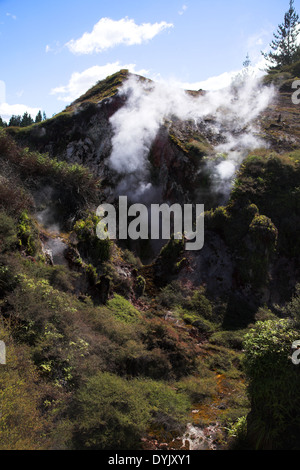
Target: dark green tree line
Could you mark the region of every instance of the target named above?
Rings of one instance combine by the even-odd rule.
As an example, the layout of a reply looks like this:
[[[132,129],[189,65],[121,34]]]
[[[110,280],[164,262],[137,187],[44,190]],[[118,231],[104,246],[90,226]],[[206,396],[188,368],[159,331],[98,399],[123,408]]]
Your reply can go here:
[[[39,123],[47,119],[45,112],[43,112],[39,111],[36,116],[34,120],[27,111],[22,115],[24,116],[18,115],[12,115],[8,123],[3,120],[0,115],[0,127],[14,126],[15,127],[26,127],[31,125],[35,123]]]

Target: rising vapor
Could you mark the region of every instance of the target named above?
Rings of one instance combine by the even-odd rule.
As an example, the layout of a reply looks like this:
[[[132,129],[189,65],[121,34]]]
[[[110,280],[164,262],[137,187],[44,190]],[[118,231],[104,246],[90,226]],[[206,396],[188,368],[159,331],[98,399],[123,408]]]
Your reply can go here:
[[[139,196],[145,191],[149,191],[151,187],[148,169],[148,157],[151,146],[161,126],[166,119],[170,120],[175,117],[183,121],[192,119],[196,125],[204,121],[206,117],[211,116],[213,124],[206,124],[214,134],[222,134],[225,139],[223,143],[215,147],[216,153],[225,154],[226,158],[217,163],[209,162],[216,189],[226,194],[230,192],[231,182],[236,171],[247,154],[250,150],[265,145],[257,136],[256,120],[259,115],[270,103],[275,93],[273,87],[267,87],[262,85],[260,80],[253,76],[245,77],[239,86],[233,86],[217,91],[210,91],[195,97],[180,89],[167,83],[155,83],[151,81],[143,80],[133,74],[123,85],[119,93],[126,97],[126,104],[113,115],[110,119],[113,131],[112,150],[109,163],[111,168],[124,176],[118,191],[122,190],[124,194]]]

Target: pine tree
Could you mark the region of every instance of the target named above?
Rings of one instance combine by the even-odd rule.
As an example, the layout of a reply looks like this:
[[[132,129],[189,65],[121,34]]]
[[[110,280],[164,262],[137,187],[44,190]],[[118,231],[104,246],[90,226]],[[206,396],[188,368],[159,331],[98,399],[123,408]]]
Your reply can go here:
[[[290,5],[289,9],[285,14],[283,23],[278,26],[277,33],[273,34],[274,38],[270,45],[272,50],[268,53],[261,53],[272,65],[269,69],[281,68],[282,66],[289,65],[294,62],[296,56],[299,48],[297,44],[297,38],[299,33],[298,29],[299,23],[299,17],[294,7],[294,0],[290,0]]]
[[[40,110],[36,116],[35,121],[35,123],[39,123],[42,122],[42,114]]]
[[[241,71],[238,74],[234,76],[232,80],[231,85],[235,91],[236,91],[245,84],[248,79],[253,75],[253,72],[251,72],[251,61],[248,52],[247,55],[243,63],[243,67]]]
[[[22,117],[21,123],[20,126],[22,127],[26,127],[30,125],[34,122],[32,118],[28,112],[25,112]]]
[[[245,60],[243,63],[243,67],[248,70],[251,65],[251,61],[248,52]]]
[[[15,126],[19,127],[21,124],[22,117],[19,115],[12,115],[9,121],[9,126]]]

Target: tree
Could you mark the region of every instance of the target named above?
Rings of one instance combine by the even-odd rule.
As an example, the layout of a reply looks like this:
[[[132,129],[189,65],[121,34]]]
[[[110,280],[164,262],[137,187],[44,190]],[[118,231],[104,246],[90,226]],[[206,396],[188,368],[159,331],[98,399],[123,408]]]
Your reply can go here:
[[[9,121],[9,126],[15,126],[19,127],[21,124],[22,117],[19,115],[12,115]]]
[[[236,91],[242,86],[245,85],[246,82],[249,78],[253,72],[251,72],[251,62],[248,52],[247,55],[244,62],[243,61],[243,66],[242,70],[238,74],[233,77],[231,85]]]
[[[4,121],[3,120],[1,116],[0,117],[0,127],[6,127],[7,125],[8,124]]]
[[[251,61],[248,52],[245,60],[243,63],[243,69],[244,67],[247,71],[251,65]]]
[[[35,119],[35,123],[40,123],[42,120],[42,114],[40,110],[39,110],[38,114],[37,114]]]
[[[26,127],[30,125],[34,122],[31,116],[26,111],[23,115],[21,122],[21,127]]]
[[[273,33],[274,39],[270,44],[271,50],[269,53],[262,52],[262,55],[271,63],[270,70],[280,68],[283,66],[292,64],[295,60],[299,47],[297,44],[299,17],[294,7],[294,0],[290,0],[289,10],[285,14],[283,23],[278,26],[277,33]]]

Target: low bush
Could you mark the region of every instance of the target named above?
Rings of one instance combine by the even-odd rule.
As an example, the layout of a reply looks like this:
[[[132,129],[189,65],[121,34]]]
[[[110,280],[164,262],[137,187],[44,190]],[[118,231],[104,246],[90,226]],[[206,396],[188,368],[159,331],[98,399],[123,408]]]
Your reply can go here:
[[[4,252],[12,250],[17,247],[17,225],[16,220],[11,217],[4,211],[0,213],[0,252],[4,253]]]
[[[177,393],[165,384],[153,381],[141,379],[130,381],[112,374],[100,372],[88,380],[87,384],[77,392],[76,419],[76,426],[74,436],[75,448],[80,449],[108,450],[117,448],[121,450],[132,449],[139,449],[141,445],[141,438],[146,432],[149,427],[154,425],[164,428],[166,432],[173,430],[176,423],[186,417],[189,405],[189,401],[185,395]]]
[[[261,322],[257,322],[255,326],[245,337],[245,355],[244,366],[249,383],[248,391],[251,401],[251,412],[248,417],[248,439],[256,449],[290,449],[299,448],[299,431],[300,427],[299,400],[300,377],[297,368],[290,359],[292,342],[299,339],[299,331],[295,330],[290,319],[280,319],[278,320],[268,320]]]
[[[96,265],[100,264],[103,262],[108,261],[111,255],[112,242],[108,239],[103,240],[99,238],[96,233],[97,224],[99,223],[100,219],[94,214],[89,214],[85,219],[81,219],[76,222],[73,229],[76,234],[79,241],[78,248],[82,255],[84,257],[90,260]]]
[[[140,313],[130,302],[123,297],[115,293],[114,297],[107,302],[107,306],[113,313],[116,319],[126,323],[134,323],[138,321],[141,317]]]

